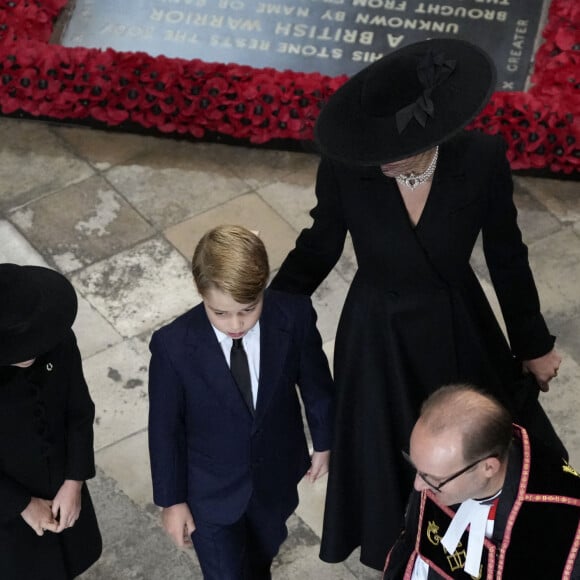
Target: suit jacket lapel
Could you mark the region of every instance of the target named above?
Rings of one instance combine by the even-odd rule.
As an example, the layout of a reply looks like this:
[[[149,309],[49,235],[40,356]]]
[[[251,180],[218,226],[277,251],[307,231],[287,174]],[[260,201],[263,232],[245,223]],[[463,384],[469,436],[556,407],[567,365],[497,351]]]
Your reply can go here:
[[[290,344],[290,333],[289,322],[266,291],[263,310],[260,320],[260,373],[257,402],[255,416],[255,425],[259,424],[267,410],[268,406],[281,382],[281,377]]]
[[[190,327],[185,340],[186,355],[193,365],[192,376],[200,375],[210,390],[210,394],[220,398],[226,406],[238,414],[247,416],[248,420],[253,419],[246,405],[232,375],[214,331],[202,306],[199,310],[195,310],[193,323]]]

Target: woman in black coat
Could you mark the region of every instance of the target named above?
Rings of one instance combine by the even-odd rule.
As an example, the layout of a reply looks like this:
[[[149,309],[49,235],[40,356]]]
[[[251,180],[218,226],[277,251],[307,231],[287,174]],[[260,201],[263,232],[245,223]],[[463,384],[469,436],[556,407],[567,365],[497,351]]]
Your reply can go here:
[[[461,130],[483,108],[495,85],[495,70],[489,57],[479,48],[460,40],[440,39],[413,44],[383,58],[354,76],[334,94],[319,116],[315,135],[323,156],[318,170],[312,228],[304,230],[271,285],[276,289],[311,294],[341,257],[347,231],[351,237],[359,266],[345,302],[337,332],[334,356],[334,371],[337,393],[335,444],[332,451],[320,558],[330,562],[341,562],[360,544],[363,564],[382,570],[387,552],[397,536],[413,478],[401,458],[423,399],[441,385],[465,381],[490,389],[535,431],[566,453],[536,399],[538,386],[547,391],[547,383],[557,372],[560,360],[541,314],[538,297],[516,219],[510,171],[501,138]],[[509,333],[509,345],[468,262],[480,231],[487,263]],[[522,403],[531,400],[523,416]]]
[[[82,372],[81,359],[71,327],[76,314],[77,302],[74,290],[66,278],[54,271],[41,267],[0,264],[0,577],[4,580],[64,580],[76,577],[99,558],[102,545],[97,521],[85,481],[95,475],[93,444],[94,407]]]

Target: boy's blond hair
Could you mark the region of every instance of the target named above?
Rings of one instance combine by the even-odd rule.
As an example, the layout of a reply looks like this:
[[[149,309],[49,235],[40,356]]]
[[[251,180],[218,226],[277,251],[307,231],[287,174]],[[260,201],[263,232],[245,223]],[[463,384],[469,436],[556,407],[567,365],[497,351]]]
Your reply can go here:
[[[241,304],[248,304],[257,300],[265,289],[269,275],[269,266],[267,253],[264,245],[259,237],[242,226],[232,225],[220,225],[210,230],[204,235],[196,246],[192,260],[192,272],[198,292],[203,297],[209,289],[215,288],[229,295],[237,302]]]

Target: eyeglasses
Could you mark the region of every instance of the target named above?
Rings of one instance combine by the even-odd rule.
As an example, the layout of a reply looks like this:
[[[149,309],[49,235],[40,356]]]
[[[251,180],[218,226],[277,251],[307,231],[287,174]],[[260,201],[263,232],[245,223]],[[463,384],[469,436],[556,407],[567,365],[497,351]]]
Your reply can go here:
[[[431,488],[436,492],[440,492],[442,487],[467,472],[481,462],[489,458],[498,457],[498,453],[491,454],[475,461],[448,477],[442,480],[439,484],[435,484],[429,481],[427,474],[418,471],[407,452],[401,451],[404,458],[415,471],[418,476]]]

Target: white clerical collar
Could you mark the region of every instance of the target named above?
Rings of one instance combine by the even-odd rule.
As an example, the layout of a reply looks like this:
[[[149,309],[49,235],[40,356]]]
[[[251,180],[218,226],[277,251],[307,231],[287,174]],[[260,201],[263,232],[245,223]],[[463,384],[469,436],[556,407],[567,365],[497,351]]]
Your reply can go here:
[[[441,541],[442,544],[449,553],[453,554],[456,550],[462,536],[469,525],[468,541],[465,564],[464,568],[465,572],[475,577],[479,576],[482,555],[486,529],[489,513],[494,501],[500,495],[501,489],[496,495],[482,500],[469,499],[463,502],[458,509]]]

